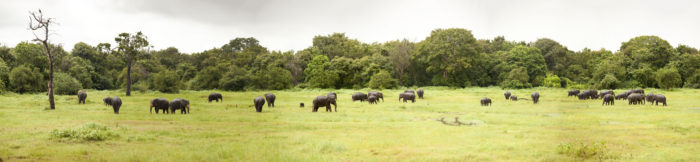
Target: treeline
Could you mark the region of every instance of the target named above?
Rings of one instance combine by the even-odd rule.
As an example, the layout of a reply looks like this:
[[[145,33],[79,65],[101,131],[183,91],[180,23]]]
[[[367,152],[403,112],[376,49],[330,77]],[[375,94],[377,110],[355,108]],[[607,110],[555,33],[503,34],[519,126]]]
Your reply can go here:
[[[639,36],[622,43],[618,51],[585,49],[573,52],[554,40],[544,38],[531,42],[508,41],[502,36],[491,39],[476,39],[468,29],[435,29],[425,40],[418,42],[398,40],[381,43],[364,43],[340,33],[314,37],[312,46],[299,51],[271,51],[264,47],[254,38],[236,38],[218,48],[190,54],[182,53],[175,47],[159,50],[151,50],[147,47],[134,49],[131,73],[132,88],[139,91],[154,90],[165,92],[177,92],[183,89],[201,90],[216,89],[236,91],[265,89],[274,90],[293,88],[394,88],[402,86],[446,86],[457,87],[480,86],[500,86],[505,88],[552,87],[611,89],[622,88],[676,88],[681,87],[700,88],[700,56],[697,49],[684,45],[672,46],[666,41],[656,36]],[[52,45],[52,51],[57,53],[55,90],[59,94],[74,94],[79,89],[117,89],[126,87],[127,68],[131,55],[124,55],[124,43],[116,40],[113,45],[109,43],[101,43],[95,46],[80,42],[74,45],[72,51],[66,51],[60,46]],[[41,45],[22,41],[12,48],[4,46],[0,47],[0,91],[11,91],[20,93],[45,91],[48,74],[48,60]]]

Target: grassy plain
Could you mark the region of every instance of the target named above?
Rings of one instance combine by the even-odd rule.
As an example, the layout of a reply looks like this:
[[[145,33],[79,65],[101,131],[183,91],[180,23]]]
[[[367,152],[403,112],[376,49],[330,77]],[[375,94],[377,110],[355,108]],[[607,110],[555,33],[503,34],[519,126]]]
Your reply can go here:
[[[140,93],[125,98],[122,91],[88,91],[87,105],[78,105],[76,96],[57,96],[57,110],[44,110],[48,107],[47,96],[40,94],[7,94],[0,96],[0,161],[264,161],[576,161],[580,160],[629,161],[700,161],[700,89],[680,89],[669,91],[650,89],[646,91],[667,95],[669,106],[630,105],[619,99],[614,106],[601,106],[602,100],[582,101],[567,96],[567,89],[537,88],[510,91],[522,98],[528,98],[531,92],[538,91],[541,95],[540,104],[534,104],[530,101],[504,101],[502,89],[495,87],[481,88],[452,89],[441,87],[426,87],[425,99],[418,99],[416,103],[402,103],[397,101],[400,90],[383,90],[385,101],[372,106],[364,102],[351,102],[352,92],[369,90],[334,90],[339,96],[337,113],[311,112],[311,100],[318,95],[324,95],[331,90],[297,90],[271,91],[277,95],[276,108],[265,107],[262,113],[255,113],[252,99],[267,92],[222,92],[225,101],[218,103],[207,103],[206,98],[211,91],[183,91],[178,94]],[[52,131],[74,129],[87,123],[95,123],[106,126],[114,135],[102,141],[59,138],[52,135]],[[191,114],[148,114],[149,101],[156,97],[164,97],[170,100],[177,97],[189,99],[191,103]],[[119,95],[124,102],[120,115],[113,114],[111,108],[102,104],[102,97]],[[470,125],[452,126],[436,121],[441,118],[452,124],[456,118]],[[484,97],[490,97],[494,102],[490,107],[480,107],[479,100]],[[299,108],[299,102],[305,102],[306,108]]]

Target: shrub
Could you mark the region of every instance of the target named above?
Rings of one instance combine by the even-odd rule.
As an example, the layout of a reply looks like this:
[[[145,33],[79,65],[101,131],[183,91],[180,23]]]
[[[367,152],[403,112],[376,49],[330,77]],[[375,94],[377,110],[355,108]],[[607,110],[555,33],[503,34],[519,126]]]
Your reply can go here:
[[[695,73],[695,74],[688,78],[686,78],[686,83],[684,85],[685,88],[700,88],[700,70],[696,70]]]
[[[585,143],[581,142],[571,142],[567,143],[560,143],[557,147],[557,153],[575,157],[587,159],[596,156],[603,157],[607,148],[605,144],[606,143],[602,143],[596,142],[592,144]]]
[[[179,78],[180,78],[176,73],[176,72],[168,70],[164,70],[155,74],[153,77],[153,89],[161,92],[168,93],[177,93],[179,92],[180,82]]]
[[[662,68],[664,69],[659,69],[656,73],[656,80],[659,87],[665,89],[669,89],[673,88],[680,87],[682,83],[681,77],[677,69],[673,68]]]
[[[378,73],[373,75],[370,80],[369,85],[370,88],[377,89],[388,89],[395,88],[398,82],[397,81],[397,80],[391,77],[391,73],[390,75],[389,72],[383,70]]]
[[[54,93],[61,95],[75,95],[81,89],[82,89],[81,83],[76,79],[66,73],[60,73],[60,72],[54,74]]]
[[[50,132],[50,137],[55,139],[64,140],[69,140],[90,141],[102,141],[106,140],[110,138],[118,137],[118,134],[110,130],[105,126],[95,123],[88,123],[76,128],[66,129],[61,130],[55,129]]]
[[[43,77],[42,76],[38,69],[31,70],[31,69],[25,66],[21,65],[22,66],[15,67],[10,73],[9,80],[13,90],[20,93],[29,92],[35,92],[41,90],[42,82]]]
[[[547,74],[546,78],[544,79],[543,86],[548,87],[560,88],[562,86],[562,82],[560,78],[556,75],[552,74]]]
[[[149,86],[147,82],[143,81],[142,82],[138,82],[132,85],[132,87],[131,87],[133,91],[137,91],[141,93],[144,93],[148,91],[149,90]]]

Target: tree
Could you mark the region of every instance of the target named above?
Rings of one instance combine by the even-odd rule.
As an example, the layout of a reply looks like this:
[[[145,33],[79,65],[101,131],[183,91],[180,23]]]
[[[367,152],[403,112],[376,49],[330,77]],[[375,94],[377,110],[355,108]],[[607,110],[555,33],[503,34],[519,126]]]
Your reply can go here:
[[[127,64],[126,87],[126,96],[130,96],[131,88],[131,69],[135,61],[138,57],[137,56],[141,49],[141,48],[146,47],[149,45],[147,38],[143,33],[139,31],[136,34],[124,33],[119,34],[118,37],[115,37],[115,41],[119,44],[118,49],[125,59],[125,61]]]
[[[674,68],[662,68],[664,69],[659,69],[656,73],[656,83],[657,81],[659,87],[664,89],[668,89],[680,87],[682,83],[681,77],[677,70]]]
[[[308,68],[305,69],[304,72],[306,75],[306,81],[310,87],[319,88],[334,88],[335,84],[339,79],[338,75],[336,71],[330,70],[330,65],[328,57],[324,55],[318,55],[313,58],[313,60],[308,64]]]
[[[528,75],[529,80],[526,80],[522,83],[533,83],[535,87],[541,85],[544,78],[547,72],[546,64],[544,58],[540,52],[539,48],[531,47],[521,46],[517,46],[511,49],[508,53],[506,59],[503,63],[507,67],[511,67],[511,69],[518,67],[523,67],[527,70],[522,70],[528,72],[524,75]]]
[[[510,72],[507,73],[506,79],[500,84],[504,88],[529,88],[533,86],[527,81],[529,81],[528,70],[524,67],[513,68]]]
[[[35,37],[33,41],[39,42],[44,46],[45,53],[48,58],[49,62],[49,78],[47,87],[48,91],[49,101],[50,105],[50,109],[55,109],[54,97],[53,90],[53,83],[54,79],[53,72],[54,62],[55,57],[52,53],[51,49],[49,46],[50,27],[55,23],[53,18],[44,17],[42,10],[38,10],[38,12],[30,12],[30,18],[29,27],[32,31]],[[38,30],[39,34],[36,34]]]
[[[551,74],[547,74],[547,76],[544,80],[544,82],[543,86],[548,87],[560,88],[562,83],[561,84],[561,80],[557,75]]]
[[[375,89],[388,89],[395,88],[397,83],[396,79],[392,78],[390,73],[386,71],[383,70],[379,72],[372,76],[369,82],[369,87]]]
[[[414,44],[410,42],[406,39],[405,39],[401,41],[397,41],[392,44],[394,44],[389,50],[389,55],[390,59],[393,64],[399,80],[402,80],[404,75],[408,69],[411,65],[410,58],[410,54],[414,48]]]
[[[421,62],[427,63],[427,67],[426,71],[430,73],[436,73],[442,77],[440,80],[445,80],[444,84],[451,86],[466,86],[469,82],[463,77],[465,69],[466,69],[472,66],[480,51],[480,46],[469,30],[455,28],[449,29],[437,29],[432,31],[430,36],[418,44],[417,53],[417,59]],[[433,77],[433,81],[438,78]]]
[[[623,42],[620,48],[620,52],[631,59],[632,63],[632,68],[636,68],[642,66],[639,64],[649,64],[651,69],[655,70],[665,66],[671,59],[674,55],[674,48],[666,41],[657,36],[639,36],[629,40],[628,42]]]
[[[168,93],[178,93],[179,91],[179,87],[181,86],[179,78],[177,74],[173,71],[167,70],[165,70],[155,74],[153,77],[153,88],[161,92]]]
[[[566,69],[566,54],[568,53],[568,49],[557,42],[551,39],[547,38],[542,38],[534,42],[534,47],[540,49],[543,56],[547,65],[548,69],[556,75],[561,75]]]
[[[601,88],[602,89],[615,89],[619,87],[620,83],[620,81],[616,78],[614,74],[608,73],[608,75],[607,73],[603,79],[602,79],[597,87]]]

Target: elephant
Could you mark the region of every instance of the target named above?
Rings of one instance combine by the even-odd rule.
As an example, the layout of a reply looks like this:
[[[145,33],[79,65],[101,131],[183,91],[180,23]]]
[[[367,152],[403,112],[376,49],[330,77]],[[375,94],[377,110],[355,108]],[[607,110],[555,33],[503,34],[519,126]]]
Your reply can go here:
[[[303,108],[304,107],[304,103],[302,101],[300,104],[300,108]]]
[[[334,92],[329,92],[327,95],[330,101],[329,100],[330,104],[335,105],[336,110],[337,108],[337,94]]]
[[[611,94],[605,94],[607,95],[603,96],[603,104],[601,105],[614,105],[614,101],[615,97]]]
[[[370,104],[377,104],[378,98],[378,97],[374,95],[370,95],[368,98],[369,105]]]
[[[605,90],[607,91],[601,91],[599,95],[599,96],[603,96],[603,98],[606,94],[610,94],[614,96],[615,95],[614,91],[610,90]]]
[[[511,92],[507,91],[504,93],[504,95],[506,100],[510,99],[511,95]]]
[[[482,99],[481,100],[481,106],[489,106],[493,103],[492,102],[490,98],[486,98],[486,97]]]
[[[592,99],[596,99],[598,98],[598,94],[596,90],[586,90],[582,92],[578,94],[578,96],[580,100]]]
[[[646,101],[651,103],[653,104],[655,100],[655,95],[652,93],[650,93],[645,96],[646,97]]]
[[[580,93],[580,90],[576,89],[574,90],[569,90],[568,93],[568,97],[573,96],[577,97],[576,96]]]
[[[86,92],[81,90],[81,91],[78,92],[78,97],[79,105],[80,103],[85,104],[85,103],[87,97],[87,93]]]
[[[112,104],[112,99],[114,98],[110,97],[107,97],[103,99],[103,101],[106,105],[111,106]]]
[[[256,111],[257,112],[262,112],[262,109],[265,103],[265,99],[263,97],[259,96],[258,95],[255,99],[254,97],[254,103]]]
[[[158,98],[151,100],[150,105],[150,112],[152,115],[153,109],[155,106],[155,111],[157,115],[160,109],[161,110],[162,110],[164,115],[165,114],[168,113],[169,109],[169,103],[167,99],[163,98]]]
[[[276,97],[274,94],[270,93],[268,93],[264,94],[264,95],[268,104],[268,107],[274,107],[274,104]]]
[[[122,104],[122,100],[117,96],[116,96],[110,100],[112,101],[110,102],[115,114],[119,114],[119,110]]]
[[[359,100],[362,102],[368,99],[368,95],[360,92],[357,92],[353,94],[352,97],[353,102]]]
[[[189,114],[190,112],[190,104],[188,100],[180,98],[176,98],[171,101],[169,106],[170,108],[170,112],[171,114],[175,114],[175,110],[181,110],[180,113],[183,114]]]
[[[423,99],[424,91],[424,90],[419,88],[417,91],[417,96],[418,94],[419,99]]]
[[[635,104],[633,105],[640,104],[644,104],[644,95],[637,93],[633,93],[629,95],[627,99],[630,105]]]
[[[517,101],[518,99],[519,98],[515,95],[511,95],[513,96],[510,96],[510,99],[513,101]]]
[[[402,98],[403,100],[403,102],[407,102],[407,100],[411,100],[413,104],[414,102],[415,104],[415,94],[413,93],[401,93],[399,96],[399,100],[400,102]]]
[[[222,103],[223,101],[223,99],[222,94],[214,92],[215,93],[211,93],[208,97],[208,102],[211,102],[215,100],[217,102],[219,102],[220,99]]]
[[[623,99],[621,100],[626,100],[628,95],[628,93],[626,92],[624,93],[619,94],[615,96],[614,95],[614,99],[618,100]]]
[[[666,99],[667,98],[663,95],[655,95],[654,97],[655,105],[659,106],[658,105],[658,103],[661,102],[663,106],[667,106]]]
[[[369,91],[368,96],[369,94],[369,97],[373,96],[373,95],[377,97],[377,102],[379,98],[380,100],[381,98],[382,102],[384,102],[383,93],[375,91]]]
[[[537,104],[539,100],[540,94],[537,92],[535,92],[531,94],[531,98],[532,98],[534,104]]]
[[[326,111],[329,112],[333,112],[330,105],[334,103],[330,102],[332,100],[326,96],[317,96],[313,101],[313,108],[312,112],[317,112],[320,106],[321,107],[326,107]],[[337,112],[337,104],[336,107],[335,112]]]
[[[415,94],[414,90],[408,89],[410,90],[405,90],[404,93],[410,93]]]

